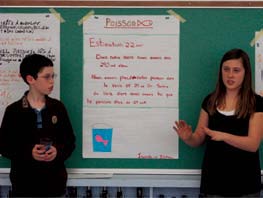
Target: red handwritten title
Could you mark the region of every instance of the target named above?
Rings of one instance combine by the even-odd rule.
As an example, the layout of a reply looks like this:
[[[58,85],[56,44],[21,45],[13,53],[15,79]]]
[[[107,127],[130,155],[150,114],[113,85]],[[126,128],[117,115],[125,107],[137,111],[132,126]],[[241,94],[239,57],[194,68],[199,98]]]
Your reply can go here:
[[[113,28],[120,29],[118,28],[129,29],[144,29],[153,28],[153,21],[149,19],[141,20],[142,19],[132,20],[122,19],[114,20],[111,18],[106,18],[105,23],[105,28]]]

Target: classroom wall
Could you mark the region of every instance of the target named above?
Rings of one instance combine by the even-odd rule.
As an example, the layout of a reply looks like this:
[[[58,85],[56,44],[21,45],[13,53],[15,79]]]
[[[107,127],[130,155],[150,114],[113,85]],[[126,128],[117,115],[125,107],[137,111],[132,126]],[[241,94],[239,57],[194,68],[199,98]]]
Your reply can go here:
[[[180,24],[180,60],[179,65],[180,69],[179,78],[179,117],[188,121],[194,128],[196,124],[199,114],[201,102],[206,95],[213,90],[217,77],[217,71],[221,57],[227,50],[238,47],[247,51],[251,58],[251,62],[254,67],[255,63],[255,47],[250,45],[251,40],[255,38],[255,32],[262,28],[262,22],[260,19],[263,14],[262,8],[206,8],[168,7],[187,20]],[[172,160],[136,159],[84,159],[82,156],[82,126],[83,66],[83,42],[82,27],[77,22],[93,9],[96,15],[167,15],[167,8],[94,8],[90,7],[80,8],[65,8],[59,7],[55,9],[65,19],[65,23],[61,23],[61,37],[60,41],[61,55],[61,99],[65,104],[68,110],[77,138],[77,147],[73,154],[67,162],[67,167],[77,169],[112,169],[112,171],[129,169],[172,170],[176,170],[184,172],[186,170],[200,170],[202,158],[204,148],[190,148],[180,141],[179,144],[179,159]],[[0,13],[50,13],[49,8],[6,8],[0,7]],[[9,163],[4,159],[0,159],[0,166],[4,168],[9,168]],[[253,67],[253,75],[255,70]]]

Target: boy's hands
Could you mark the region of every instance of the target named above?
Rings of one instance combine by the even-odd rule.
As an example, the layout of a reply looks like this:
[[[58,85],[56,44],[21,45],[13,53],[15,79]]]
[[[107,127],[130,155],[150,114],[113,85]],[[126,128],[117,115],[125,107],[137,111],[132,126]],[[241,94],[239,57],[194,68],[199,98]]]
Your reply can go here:
[[[50,147],[46,152],[46,148],[45,146],[40,144],[37,144],[33,147],[32,152],[32,156],[35,160],[40,161],[44,161],[49,162],[55,159],[57,155],[57,150],[54,146],[50,146]]]

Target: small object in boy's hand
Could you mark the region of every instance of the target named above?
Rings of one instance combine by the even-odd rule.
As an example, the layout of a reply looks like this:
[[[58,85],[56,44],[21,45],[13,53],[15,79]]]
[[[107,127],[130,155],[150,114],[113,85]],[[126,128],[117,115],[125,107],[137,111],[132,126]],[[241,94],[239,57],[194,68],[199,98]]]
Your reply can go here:
[[[40,138],[40,144],[45,146],[45,151],[48,151],[50,148],[52,144],[52,140],[49,138]]]
[[[48,144],[46,145],[45,146],[45,151],[48,151],[50,149],[51,145],[52,144]]]

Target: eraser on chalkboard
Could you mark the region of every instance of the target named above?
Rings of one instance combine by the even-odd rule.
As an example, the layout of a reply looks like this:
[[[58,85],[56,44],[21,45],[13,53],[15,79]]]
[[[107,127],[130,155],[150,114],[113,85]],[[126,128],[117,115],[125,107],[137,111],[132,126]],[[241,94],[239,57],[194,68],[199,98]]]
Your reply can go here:
[[[113,174],[111,173],[82,173],[78,174],[76,173],[72,174],[70,173],[69,172],[68,177],[72,179],[72,178],[76,178],[78,179],[82,178],[89,179],[104,178],[112,178],[113,176]]]
[[[49,11],[62,23],[66,22],[65,21],[62,17],[60,13],[57,12],[54,8],[50,8]]]

